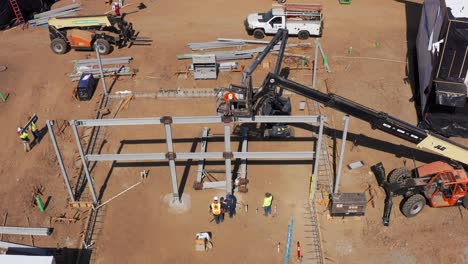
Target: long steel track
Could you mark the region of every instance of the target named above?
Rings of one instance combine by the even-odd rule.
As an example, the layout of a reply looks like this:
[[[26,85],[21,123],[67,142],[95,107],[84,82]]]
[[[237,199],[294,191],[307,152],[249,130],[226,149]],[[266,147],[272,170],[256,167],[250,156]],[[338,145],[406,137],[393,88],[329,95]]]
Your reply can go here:
[[[328,151],[328,141],[326,136],[323,136],[318,170],[316,177],[317,177],[317,190],[315,200],[309,199],[305,207],[309,216],[306,219],[310,220],[306,223],[306,234],[307,242],[304,246],[304,256],[300,263],[304,264],[324,264],[323,251],[321,243],[320,224],[317,216],[316,201],[326,197],[319,197],[325,193],[330,193],[332,188],[330,159]],[[321,115],[320,105],[316,102],[311,100],[306,100],[308,112],[309,115]]]
[[[84,264],[91,263],[94,256],[93,251],[93,247],[96,241],[96,230],[102,228],[103,219],[103,208],[98,209],[91,209],[82,242],[82,249],[77,257],[76,264]],[[92,130],[90,139],[86,151],[87,154],[92,154],[101,148],[104,138],[104,127],[93,127]],[[88,197],[82,197],[87,184],[84,170],[82,168],[75,188],[76,200],[92,200]],[[104,108],[109,107],[110,98],[107,96],[103,96],[100,103],[96,116],[96,119],[103,119],[104,117],[99,110]],[[88,162],[88,166],[92,172],[92,170],[97,162]]]

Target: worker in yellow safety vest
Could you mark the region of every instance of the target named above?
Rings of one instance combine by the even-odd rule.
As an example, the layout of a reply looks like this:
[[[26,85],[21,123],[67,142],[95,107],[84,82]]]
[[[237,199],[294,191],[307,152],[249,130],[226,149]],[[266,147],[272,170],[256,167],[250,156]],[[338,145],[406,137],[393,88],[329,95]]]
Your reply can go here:
[[[23,143],[24,150],[25,152],[29,152],[31,150],[30,147],[30,142],[28,133],[25,131],[21,131],[23,130],[20,126],[17,131],[18,134]]]
[[[31,131],[34,137],[34,141],[32,141],[36,144],[38,144],[40,140],[40,133],[35,122],[31,122],[30,126],[29,127],[29,128]],[[30,115],[29,119],[33,118]]]
[[[271,209],[273,198],[273,197],[270,192],[269,194],[268,191],[265,195],[263,202],[264,216],[269,216],[267,215],[271,214]]]
[[[224,211],[223,205],[219,202],[219,200],[217,196],[216,195],[213,199],[213,201],[210,206],[210,213],[212,213],[216,224],[219,224],[221,221],[221,216]]]

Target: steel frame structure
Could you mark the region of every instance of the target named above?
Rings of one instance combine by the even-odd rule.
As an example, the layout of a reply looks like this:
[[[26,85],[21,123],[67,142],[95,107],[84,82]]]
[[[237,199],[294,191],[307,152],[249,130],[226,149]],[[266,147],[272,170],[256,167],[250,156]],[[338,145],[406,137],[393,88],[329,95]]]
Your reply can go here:
[[[132,161],[167,160],[169,164],[172,188],[173,202],[181,202],[178,186],[176,167],[175,160],[199,159],[197,175],[197,180],[205,159],[225,159],[225,181],[216,183],[210,188],[217,188],[222,183],[226,189],[226,193],[232,193],[232,174],[231,169],[232,159],[241,159],[241,177],[246,178],[246,165],[247,159],[306,159],[315,160],[314,168],[318,162],[320,153],[319,149],[315,151],[291,152],[247,152],[247,138],[243,136],[243,146],[241,152],[232,152],[231,147],[231,126],[232,122],[241,123],[306,123],[319,124],[320,126],[318,137],[318,142],[321,142],[323,127],[326,117],[321,115],[319,116],[265,116],[243,117],[206,116],[184,117],[174,117],[166,116],[162,117],[140,118],[112,119],[99,119],[73,120],[69,121],[72,128],[75,139],[92,197],[94,206],[98,206],[99,202],[88,165],[88,161]],[[141,153],[119,154],[85,154],[78,133],[78,127],[111,126],[156,125],[162,125],[165,127],[165,132],[167,149],[167,153]],[[224,124],[224,152],[206,152],[206,140],[202,147],[202,151],[198,152],[175,152],[172,137],[172,124],[199,124],[201,123],[220,123]],[[60,151],[57,144],[53,128],[52,129],[53,122],[47,121],[49,131],[57,156],[62,172],[63,177],[71,198],[74,202],[74,197]],[[204,129],[202,140],[208,136],[208,129]],[[315,189],[316,184],[314,181],[313,185]],[[317,144],[316,149],[321,147]]]

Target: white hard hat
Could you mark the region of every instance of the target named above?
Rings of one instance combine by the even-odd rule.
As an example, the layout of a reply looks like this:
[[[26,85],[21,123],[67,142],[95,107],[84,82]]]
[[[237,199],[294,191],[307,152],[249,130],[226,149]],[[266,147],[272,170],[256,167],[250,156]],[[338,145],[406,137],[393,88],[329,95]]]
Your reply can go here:
[[[218,197],[216,195],[213,199],[214,201],[218,201]]]

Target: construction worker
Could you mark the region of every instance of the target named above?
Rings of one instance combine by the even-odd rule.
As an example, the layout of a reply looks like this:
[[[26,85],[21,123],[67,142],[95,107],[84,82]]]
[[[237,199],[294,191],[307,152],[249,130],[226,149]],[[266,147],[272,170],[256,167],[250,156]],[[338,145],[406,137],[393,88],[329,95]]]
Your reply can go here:
[[[22,132],[23,129],[20,126],[17,131],[18,134],[23,143],[24,149],[25,152],[29,152],[31,150],[30,145],[29,135],[26,131],[26,130]]]
[[[119,2],[113,2],[112,7],[113,11],[114,11],[116,16],[120,16],[121,15],[120,13],[120,9],[121,7]]]
[[[37,128],[37,124],[36,126],[35,122],[31,122],[30,126],[29,127],[29,128],[31,131],[34,137],[34,141],[32,141],[36,144],[39,144],[40,138],[40,133],[38,129]],[[33,118],[30,115],[29,119]]]
[[[227,210],[230,218],[234,218],[232,217],[236,214],[236,210],[237,198],[231,194],[228,194],[226,197],[225,201],[226,207]]]
[[[227,206],[226,201],[225,203],[225,198],[223,197],[220,198],[221,210],[220,221],[223,222],[224,220],[225,213]]]
[[[270,192],[269,194],[268,191],[266,194],[265,192],[265,197],[263,201],[264,216],[269,216],[267,215],[271,214],[271,209],[273,198],[273,197]]]
[[[219,200],[217,196],[216,195],[213,199],[213,202],[210,206],[210,213],[212,213],[216,224],[219,224],[221,221],[221,216],[223,212],[223,209],[221,203],[219,203]]]

